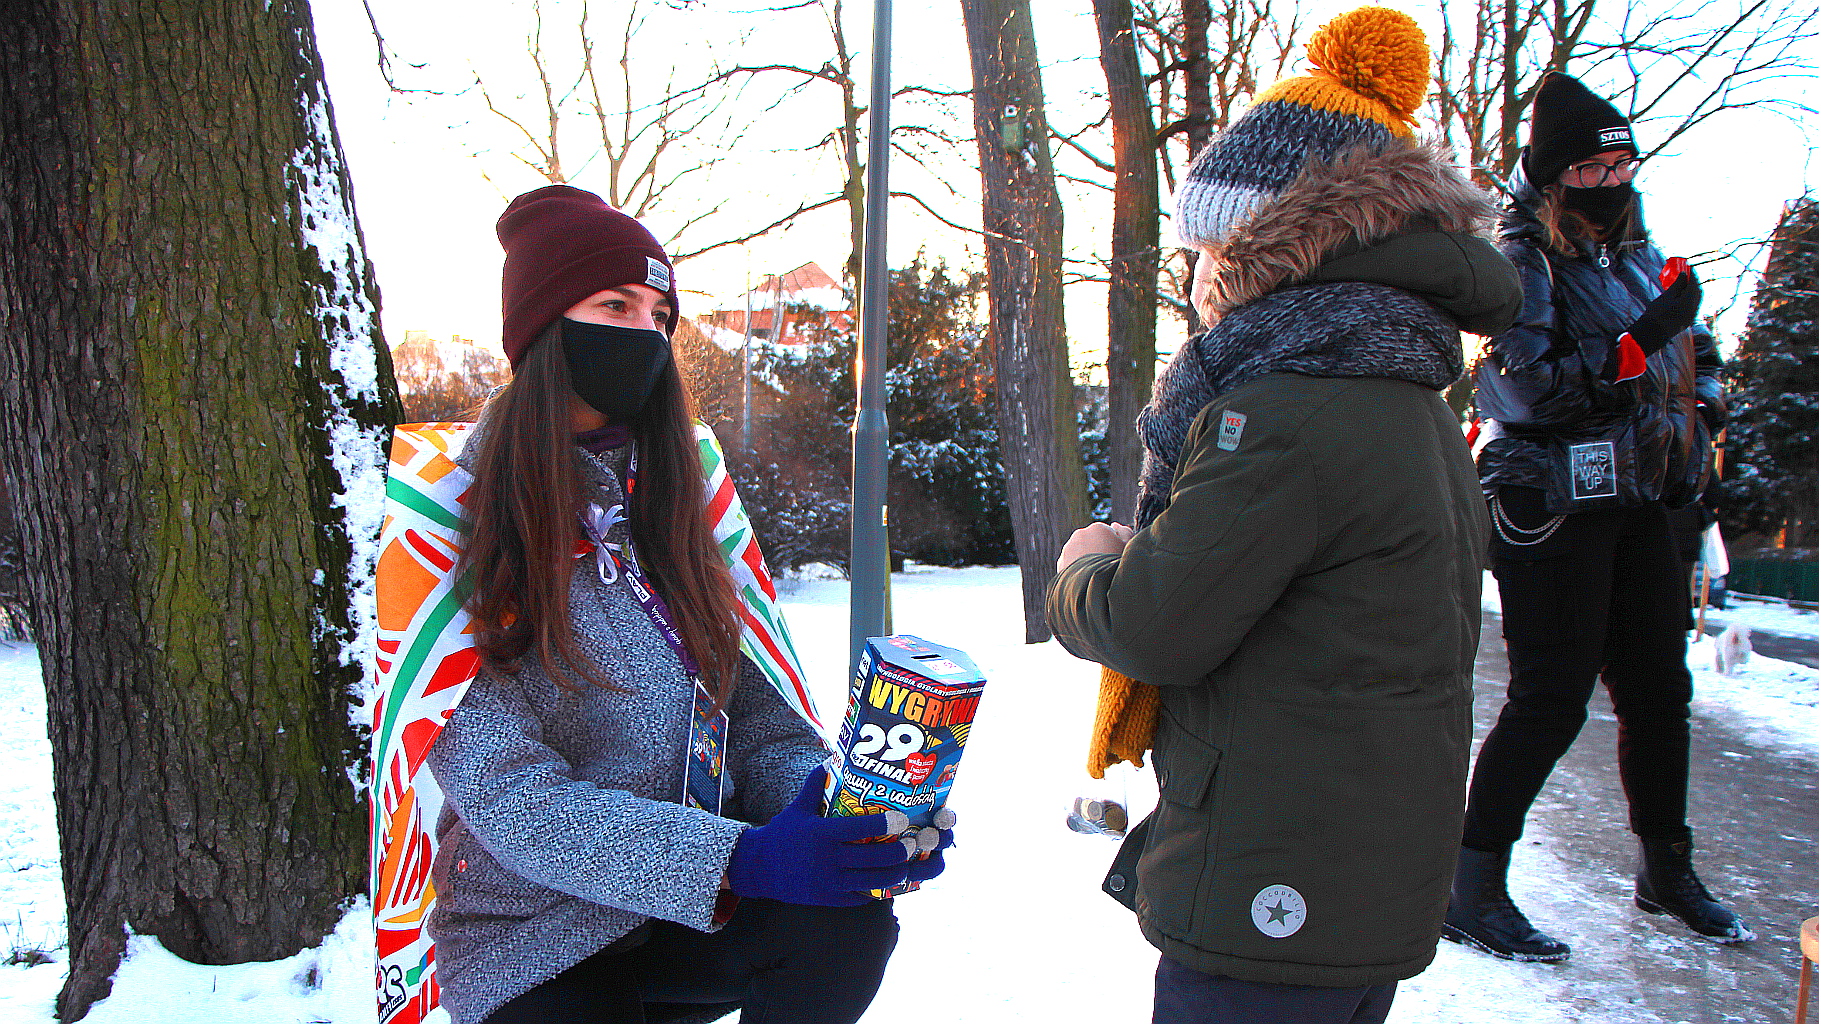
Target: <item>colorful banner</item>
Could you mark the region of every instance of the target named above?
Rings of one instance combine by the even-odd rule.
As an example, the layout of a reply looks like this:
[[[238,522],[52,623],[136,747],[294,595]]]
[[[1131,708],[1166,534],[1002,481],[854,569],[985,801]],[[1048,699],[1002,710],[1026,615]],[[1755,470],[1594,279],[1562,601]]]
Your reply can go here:
[[[437,845],[433,830],[444,799],[423,761],[475,676],[478,665],[464,583],[453,572],[463,541],[462,501],[473,478],[453,461],[473,424],[433,423],[398,426],[392,445],[377,576],[378,634],[376,649],[371,792],[371,893],[376,933],[376,986],[379,1024],[419,1024],[446,1021],[435,981],[435,947],[424,927],[437,897],[429,876]],[[698,423],[697,431],[715,537],[733,574],[741,599],[742,651],[757,664],[788,705],[820,733],[823,728],[805,688],[802,669],[776,601],[776,591],[711,430]]]

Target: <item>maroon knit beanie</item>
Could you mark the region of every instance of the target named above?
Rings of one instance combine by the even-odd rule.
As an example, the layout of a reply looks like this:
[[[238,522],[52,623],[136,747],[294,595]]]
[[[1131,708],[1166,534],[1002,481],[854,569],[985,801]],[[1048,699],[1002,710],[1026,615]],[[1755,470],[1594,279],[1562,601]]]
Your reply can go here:
[[[672,331],[680,310],[672,266],[661,245],[637,220],[607,205],[599,196],[565,185],[550,185],[515,198],[499,219],[496,232],[506,254],[502,274],[502,346],[513,367],[545,327],[581,300],[607,288],[627,284],[643,284],[667,294],[672,312]]]

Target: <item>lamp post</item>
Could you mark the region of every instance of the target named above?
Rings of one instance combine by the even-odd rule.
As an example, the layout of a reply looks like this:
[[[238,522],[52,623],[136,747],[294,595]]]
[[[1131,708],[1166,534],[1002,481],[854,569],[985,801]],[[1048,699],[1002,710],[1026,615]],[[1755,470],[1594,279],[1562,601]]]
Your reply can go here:
[[[871,98],[868,114],[868,149],[862,270],[860,342],[856,358],[856,412],[854,435],[850,567],[850,673],[856,667],[865,638],[888,634],[890,564],[886,506],[887,430],[884,383],[888,301],[886,258],[889,140],[891,0],[875,0],[872,54]]]

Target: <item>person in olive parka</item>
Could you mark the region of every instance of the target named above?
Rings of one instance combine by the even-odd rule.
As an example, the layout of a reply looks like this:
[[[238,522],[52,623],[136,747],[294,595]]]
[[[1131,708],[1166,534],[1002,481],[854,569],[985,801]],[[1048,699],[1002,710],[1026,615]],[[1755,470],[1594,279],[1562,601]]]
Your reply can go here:
[[[1496,529],[1489,553],[1501,598],[1510,672],[1508,701],[1481,749],[1474,771],[1446,937],[1505,959],[1555,961],[1569,957],[1569,945],[1535,928],[1509,898],[1505,877],[1529,807],[1582,726],[1596,679],[1606,682],[1618,722],[1618,766],[1639,848],[1635,902],[1649,912],[1672,915],[1702,935],[1724,943],[1750,940],[1752,931],[1707,891],[1693,870],[1687,809],[1692,681],[1685,660],[1690,596],[1667,516],[1700,496],[1713,463],[1712,434],[1725,422],[1719,359],[1711,333],[1697,321],[1701,289],[1685,263],[1670,264],[1648,239],[1633,178],[1640,162],[1631,126],[1618,110],[1570,76],[1552,72],[1540,82],[1532,110],[1530,141],[1513,175],[1501,229],[1502,248],[1521,272],[1526,300],[1517,324],[1494,339],[1474,378],[1484,440],[1478,463]]]
[[[1479,636],[1481,567],[1490,525],[1460,421],[1439,394],[1462,374],[1461,330],[1494,335],[1509,326],[1521,301],[1515,270],[1483,237],[1496,211],[1436,146],[1415,142],[1409,126],[1428,86],[1428,48],[1414,21],[1386,8],[1362,8],[1325,25],[1308,44],[1314,74],[1277,83],[1196,158],[1178,195],[1177,234],[1200,251],[1194,302],[1211,327],[1176,353],[1137,423],[1147,451],[1134,527],[1093,523],[1070,537],[1048,596],[1049,623],[1065,649],[1137,681],[1102,694],[1115,718],[1155,705],[1154,762],[1162,791],[1158,810],[1129,835],[1103,887],[1135,910],[1142,933],[1159,951],[1154,1021],[1382,1022],[1397,985],[1432,962],[1454,868],[1471,741],[1472,670]]]

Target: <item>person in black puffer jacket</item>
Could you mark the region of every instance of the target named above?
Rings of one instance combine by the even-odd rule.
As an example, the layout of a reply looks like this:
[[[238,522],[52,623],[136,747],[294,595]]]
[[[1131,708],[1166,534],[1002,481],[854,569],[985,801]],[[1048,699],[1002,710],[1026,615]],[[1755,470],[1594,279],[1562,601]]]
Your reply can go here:
[[[1567,74],[1551,73],[1541,82],[1532,111],[1531,143],[1513,177],[1500,242],[1524,280],[1524,307],[1516,325],[1494,338],[1474,378],[1483,433],[1478,465],[1495,526],[1490,555],[1500,590],[1510,666],[1508,701],[1479,752],[1444,936],[1506,959],[1554,961],[1568,957],[1569,946],[1535,929],[1506,895],[1505,875],[1528,808],[1581,727],[1596,678],[1605,678],[1619,723],[1619,767],[1641,849],[1636,901],[1643,910],[1675,916],[1699,933],[1725,943],[1754,938],[1748,927],[1707,892],[1692,869],[1686,811],[1691,677],[1685,663],[1688,595],[1666,513],[1697,499],[1711,470],[1713,433],[1724,421],[1719,358],[1711,334],[1696,322],[1701,290],[1684,263],[1667,261],[1648,240],[1632,178],[1639,162],[1630,126],[1617,110]]]

